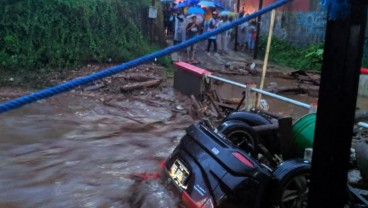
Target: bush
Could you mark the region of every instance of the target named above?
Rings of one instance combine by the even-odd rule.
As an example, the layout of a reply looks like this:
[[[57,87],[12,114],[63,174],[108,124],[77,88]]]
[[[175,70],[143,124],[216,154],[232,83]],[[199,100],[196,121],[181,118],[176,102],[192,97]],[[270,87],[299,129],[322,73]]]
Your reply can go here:
[[[90,62],[123,62],[150,52],[148,40],[146,33],[148,25],[147,20],[147,10],[151,0],[26,0],[3,0],[0,4],[0,69],[5,72],[37,72],[44,68],[64,68]]]
[[[321,67],[323,55],[323,44],[313,45],[303,48],[295,46],[285,41],[279,39],[275,37],[273,37],[271,45],[270,53],[269,55],[270,61],[293,68],[297,69],[306,70],[321,70]],[[261,36],[260,41],[260,46],[263,53],[264,53],[266,48],[267,38]]]

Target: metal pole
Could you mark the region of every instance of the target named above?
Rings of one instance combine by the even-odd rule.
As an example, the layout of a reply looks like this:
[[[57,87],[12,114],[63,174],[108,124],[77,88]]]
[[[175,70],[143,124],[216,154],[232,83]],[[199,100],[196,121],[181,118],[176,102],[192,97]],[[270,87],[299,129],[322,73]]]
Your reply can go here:
[[[231,84],[232,85],[237,86],[241,88],[246,89],[247,87],[246,85],[236,82],[223,78],[213,75],[209,74],[206,74],[206,77],[216,80],[221,81],[225,83]]]
[[[252,88],[251,90],[258,93],[281,100],[286,102],[291,103],[297,106],[308,109],[310,108],[310,105],[305,103],[288,98],[272,93],[262,90],[256,88]]]
[[[257,33],[255,42],[254,53],[253,58],[255,59],[257,58],[258,48],[259,40],[260,32],[261,16],[262,15],[258,16],[257,23],[257,28],[256,33]],[[261,10],[263,6],[263,0],[260,0],[259,3],[259,10]]]
[[[234,50],[237,51],[238,47],[238,34],[239,36],[238,25],[235,30],[235,39]],[[240,9],[240,0],[237,0],[237,12],[239,15]]]
[[[278,99],[286,102],[291,103],[300,107],[302,107],[308,109],[310,108],[310,105],[304,103],[288,98],[272,93],[262,90],[255,88],[251,88],[251,92],[252,91]],[[224,82],[232,85],[237,86],[241,88],[246,89],[247,87],[248,86],[237,82],[236,82],[226,79],[214,75],[208,74],[207,73],[206,77]]]
[[[343,20],[329,20],[327,24],[323,62],[322,67],[321,82],[319,96],[312,163],[311,180],[308,207],[312,208],[319,207],[326,207],[341,208],[345,206],[348,200],[347,187],[347,174],[349,166],[350,150],[352,139],[359,78],[363,50],[367,11],[367,3],[362,0],[349,1],[351,4],[350,14],[348,18]]]
[[[361,122],[360,121],[357,125],[361,127],[368,128],[368,123]]]

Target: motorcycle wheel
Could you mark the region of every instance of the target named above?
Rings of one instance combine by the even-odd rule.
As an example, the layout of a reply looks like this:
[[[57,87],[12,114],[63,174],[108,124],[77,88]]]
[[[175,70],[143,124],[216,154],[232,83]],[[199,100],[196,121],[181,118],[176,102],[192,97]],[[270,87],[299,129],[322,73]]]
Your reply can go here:
[[[277,198],[276,199],[276,204],[281,208],[306,208],[307,206],[309,190],[310,178],[310,165],[292,161],[283,167],[275,170],[274,175],[278,182],[278,188],[276,194]]]

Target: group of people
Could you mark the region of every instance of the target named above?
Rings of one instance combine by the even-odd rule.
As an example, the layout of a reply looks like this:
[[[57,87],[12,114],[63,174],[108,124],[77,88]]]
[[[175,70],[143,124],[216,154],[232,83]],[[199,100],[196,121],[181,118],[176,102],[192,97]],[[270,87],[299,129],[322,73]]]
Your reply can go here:
[[[233,20],[233,16],[224,15],[220,16],[217,11],[210,8],[206,8],[206,13],[203,15],[186,15],[184,9],[178,9],[173,11],[169,18],[165,28],[168,34],[173,34],[173,39],[175,45],[181,42],[192,38],[204,32],[213,30],[231,23]],[[206,50],[207,54],[211,55],[212,50],[215,56],[219,56],[221,54],[227,54],[229,50],[229,45],[232,40],[234,40],[235,35],[235,30],[231,29],[224,32],[218,35],[214,35],[208,38]],[[255,20],[250,22],[246,22],[239,26],[238,31],[238,38],[237,40],[242,49],[253,50],[255,37],[256,25]],[[190,64],[196,62],[195,59],[197,45],[192,45],[187,50],[187,60]]]

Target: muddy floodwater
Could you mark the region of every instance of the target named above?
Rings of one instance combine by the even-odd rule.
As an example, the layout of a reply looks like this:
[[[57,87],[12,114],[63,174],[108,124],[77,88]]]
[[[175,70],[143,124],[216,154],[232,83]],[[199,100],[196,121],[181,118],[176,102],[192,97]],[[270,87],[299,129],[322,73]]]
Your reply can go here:
[[[172,207],[175,200],[161,185],[157,178],[160,171],[160,163],[169,155],[184,133],[184,129],[194,121],[189,116],[173,110],[179,103],[184,104],[174,93],[172,89],[168,89],[156,94],[139,95],[142,99],[130,97],[101,102],[101,97],[95,98],[86,97],[77,93],[58,96],[0,115],[0,207]]]
[[[0,207],[8,208],[29,207],[86,207],[90,208],[99,207],[145,207],[149,208],[158,207],[174,207],[177,200],[162,184],[159,175],[161,171],[160,164],[171,152],[185,133],[184,129],[195,121],[186,114],[190,103],[188,98],[175,91],[170,86],[166,88],[140,92],[136,95],[113,95],[85,94],[81,92],[68,93],[35,103],[0,115]],[[290,104],[264,97],[269,103],[271,111],[297,118],[306,114],[309,111]],[[225,98],[240,98],[242,89],[224,84],[216,85],[219,95]],[[265,85],[275,85],[292,86],[293,80],[269,79]],[[287,96],[309,104],[318,98],[303,95],[291,95]],[[368,98],[360,98],[358,104],[362,110],[368,110]],[[231,77],[233,80],[246,83],[242,78]]]

